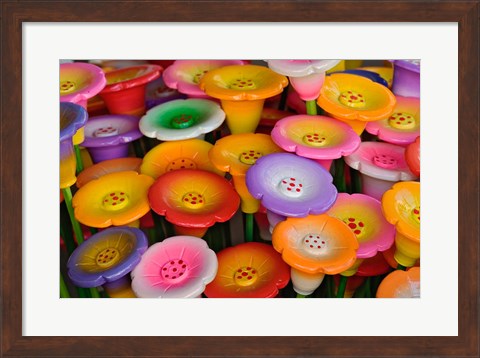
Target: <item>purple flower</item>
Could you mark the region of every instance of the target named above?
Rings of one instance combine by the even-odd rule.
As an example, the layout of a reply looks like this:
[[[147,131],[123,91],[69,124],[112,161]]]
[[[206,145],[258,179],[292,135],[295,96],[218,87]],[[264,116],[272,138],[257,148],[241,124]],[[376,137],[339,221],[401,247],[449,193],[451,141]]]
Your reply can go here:
[[[142,255],[146,250],[148,246],[148,242],[146,236],[140,229],[128,227],[113,227],[104,230],[92,236],[77,247],[70,257],[67,264],[68,274],[74,284],[80,287],[95,287],[116,281],[120,279],[132,271],[140,261]]]
[[[261,200],[263,206],[276,214],[292,217],[304,217],[310,214],[320,214],[326,212],[334,203],[338,192],[332,182],[333,178],[330,173],[319,164],[314,161],[288,153],[275,153],[259,158],[256,162],[246,173],[246,181],[247,187],[252,196]]]

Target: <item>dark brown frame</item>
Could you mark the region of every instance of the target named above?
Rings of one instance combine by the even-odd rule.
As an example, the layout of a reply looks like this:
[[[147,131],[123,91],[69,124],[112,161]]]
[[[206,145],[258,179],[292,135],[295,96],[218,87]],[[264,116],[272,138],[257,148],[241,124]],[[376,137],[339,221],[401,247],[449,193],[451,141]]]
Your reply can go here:
[[[417,356],[479,356],[478,298],[479,208],[479,32],[479,1],[349,1],[322,1],[290,0],[273,2],[255,1],[198,1],[192,6],[193,1],[52,1],[3,0],[1,7],[1,93],[1,257],[1,289],[2,307],[1,348],[2,356],[37,356],[54,357],[77,356],[239,356]],[[458,337],[26,337],[22,336],[22,283],[20,270],[22,258],[22,186],[22,22],[63,22],[73,22],[245,22],[457,22],[459,26],[459,242],[459,333]],[[447,264],[437,272],[449,269]]]

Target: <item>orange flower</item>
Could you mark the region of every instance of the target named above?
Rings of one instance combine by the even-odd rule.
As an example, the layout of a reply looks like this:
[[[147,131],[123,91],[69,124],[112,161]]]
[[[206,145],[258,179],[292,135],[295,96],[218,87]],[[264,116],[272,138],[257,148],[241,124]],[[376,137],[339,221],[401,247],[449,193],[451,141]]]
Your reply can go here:
[[[347,122],[359,135],[365,129],[366,122],[379,120],[387,118],[392,114],[396,103],[395,97],[389,89],[364,77],[350,74],[340,74],[331,74],[326,78],[319,97],[317,101],[319,106],[335,118]]]
[[[200,87],[207,95],[221,100],[222,107],[226,114],[226,119],[228,127],[233,134],[254,132],[259,122],[265,99],[280,94],[288,84],[288,79],[284,76],[278,74],[266,67],[251,65],[233,65],[212,70],[205,74],[200,81]]]
[[[217,254],[218,264],[218,271],[215,278],[206,288],[205,295],[211,298],[271,298],[277,296],[280,289],[286,286],[289,280],[289,272],[288,267],[282,260],[281,256],[269,245],[261,243],[251,242],[227,248],[221,251]]]
[[[150,209],[147,196],[148,190],[154,181],[151,177],[132,171],[124,171],[104,175],[97,179],[90,181],[79,189],[73,198],[72,204],[75,210],[74,213],[78,221],[88,226],[99,228],[105,228],[112,225],[116,226],[127,225],[139,219],[147,213]]]
[[[84,170],[78,175],[76,184],[78,188],[80,188],[92,180],[100,178],[104,175],[116,172],[127,171],[134,171],[140,174],[140,165],[143,163],[141,158],[128,157],[126,158],[120,158],[103,161],[99,163],[93,165]]]
[[[259,210],[260,201],[252,197],[247,188],[245,182],[245,176],[247,171],[256,161],[260,157],[276,152],[282,152],[282,149],[274,143],[269,135],[263,134],[243,133],[245,134],[235,134],[227,136],[217,141],[209,153],[210,160],[217,169],[223,172],[228,172],[232,175],[235,188],[241,199],[241,204],[242,212],[249,213],[254,213]]]
[[[387,221],[396,226],[396,231],[395,244],[397,249],[394,256],[396,261],[400,264],[406,267],[412,267],[420,257],[420,182],[407,181],[397,183],[389,190],[385,192],[382,198],[382,210]]]
[[[420,267],[414,267],[407,270],[408,271],[398,270],[394,271],[385,277],[378,287],[376,298],[420,298]]]
[[[209,171],[217,174],[223,176],[224,172],[217,170],[210,161],[208,154],[213,145],[203,140],[195,139],[184,140],[168,142],[164,142],[156,146],[145,155],[140,169],[142,174],[146,174],[156,179],[161,175],[167,172],[179,169],[199,169]]]
[[[324,214],[319,215],[312,215],[302,218],[290,218],[276,225],[272,234],[272,243],[275,249],[282,254],[283,260],[292,267],[292,281],[296,292],[305,295],[309,295],[320,286],[325,274],[338,274],[348,269],[355,263],[357,250],[359,246],[355,235],[343,221]]]
[[[161,215],[176,226],[177,235],[203,236],[209,227],[218,222],[224,222],[230,219],[236,212],[240,203],[240,199],[233,188],[227,180],[215,174],[201,170],[182,169],[168,172],[158,177],[150,189],[148,196],[152,210]]]

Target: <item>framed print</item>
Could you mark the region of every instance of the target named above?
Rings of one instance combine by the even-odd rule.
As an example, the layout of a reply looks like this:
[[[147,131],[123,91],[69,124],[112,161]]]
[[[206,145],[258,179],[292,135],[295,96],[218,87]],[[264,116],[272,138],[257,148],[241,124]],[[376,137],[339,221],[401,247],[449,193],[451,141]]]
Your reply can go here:
[[[6,0],[2,4],[1,209],[2,356],[356,356],[478,356],[478,225],[479,175],[478,128],[479,48],[478,33],[479,1],[412,2],[408,1],[375,2],[297,1],[262,2],[196,1],[157,1],[89,2],[53,1],[35,2]],[[367,59],[418,58],[422,63],[422,147],[422,200],[425,195],[422,249],[429,253],[422,260],[422,274],[426,283],[420,299],[405,304],[408,300],[364,300],[280,299],[278,304],[267,300],[103,300],[59,300],[58,294],[58,251],[58,167],[56,138],[58,101],[50,92],[58,87],[58,59],[120,59],[129,60],[156,59],[217,59],[233,57],[248,59],[325,58]]]

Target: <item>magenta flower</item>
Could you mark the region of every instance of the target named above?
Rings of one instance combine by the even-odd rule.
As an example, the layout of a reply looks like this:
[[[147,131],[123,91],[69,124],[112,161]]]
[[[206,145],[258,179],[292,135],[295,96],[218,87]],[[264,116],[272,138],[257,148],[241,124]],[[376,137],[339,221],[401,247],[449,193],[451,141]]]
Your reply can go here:
[[[293,152],[300,156],[316,160],[328,170],[333,159],[337,159],[343,156],[353,153],[360,146],[360,138],[350,126],[342,122],[326,116],[298,115],[294,115],[282,119],[277,122],[271,134],[273,141],[281,148],[289,152]]]
[[[218,267],[216,255],[207,245],[205,241],[197,237],[185,236],[174,236],[152,246],[144,253],[140,262],[131,273],[132,281],[132,289],[139,298],[192,298],[199,297],[205,289],[206,285],[215,279]]]

